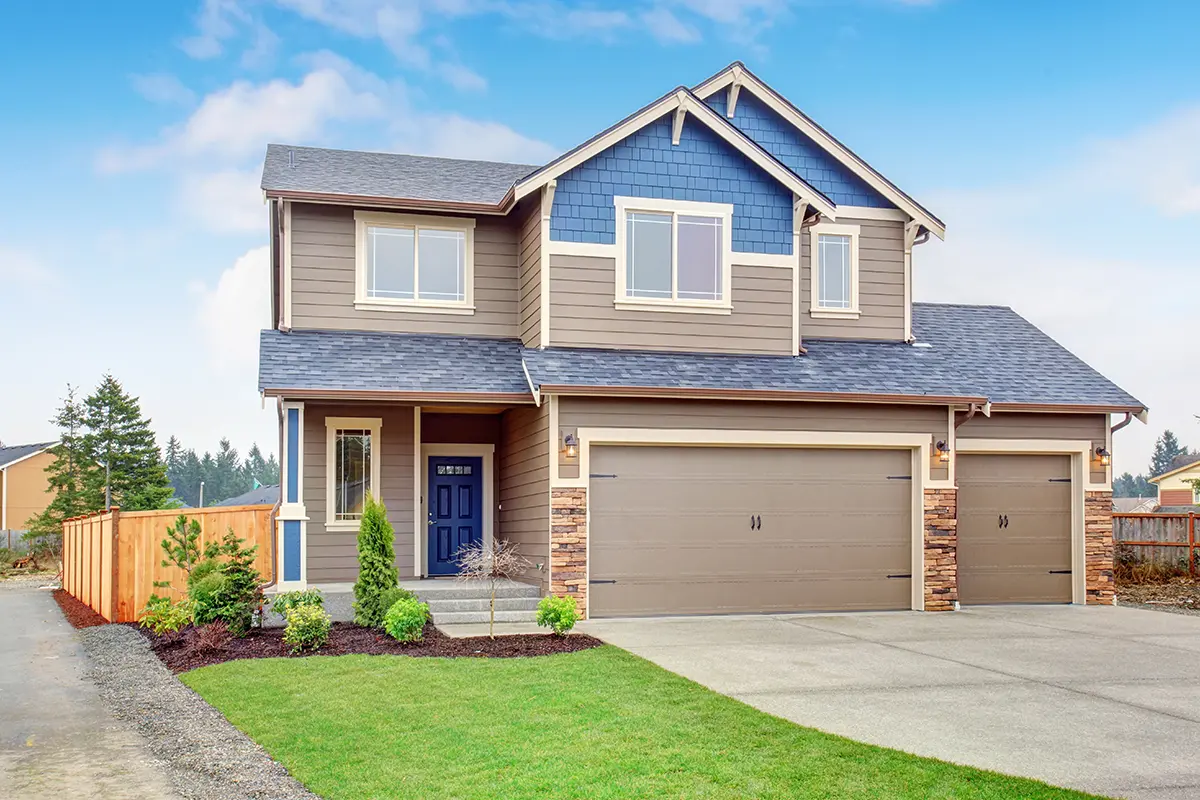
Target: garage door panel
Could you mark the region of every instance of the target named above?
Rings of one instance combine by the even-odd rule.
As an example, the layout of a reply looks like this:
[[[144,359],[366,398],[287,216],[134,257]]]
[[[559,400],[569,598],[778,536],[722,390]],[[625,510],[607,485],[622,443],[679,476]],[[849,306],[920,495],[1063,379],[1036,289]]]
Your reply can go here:
[[[968,604],[1019,602],[1071,602],[1071,506],[1070,457],[1049,455],[981,454],[960,456],[956,467],[959,487],[958,578],[960,603]]]
[[[593,447],[590,499],[590,607],[592,616],[909,608],[911,604],[911,455],[909,451],[851,451],[747,448]]]

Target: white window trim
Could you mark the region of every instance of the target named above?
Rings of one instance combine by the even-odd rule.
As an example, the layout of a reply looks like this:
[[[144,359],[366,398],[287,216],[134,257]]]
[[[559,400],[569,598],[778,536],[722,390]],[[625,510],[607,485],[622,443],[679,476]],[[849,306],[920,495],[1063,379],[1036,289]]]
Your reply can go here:
[[[340,429],[362,429],[369,430],[372,436],[371,459],[371,493],[377,500],[381,499],[380,488],[382,442],[381,438],[382,418],[333,417],[326,417],[326,483],[325,524],[327,530],[338,531],[354,531],[360,528],[360,520],[336,520],[334,508],[335,488],[335,475],[334,460],[336,431]]]
[[[389,310],[416,313],[434,313],[468,315],[474,315],[474,219],[361,211],[355,211],[355,240],[356,282],[355,307],[361,310]],[[397,298],[377,298],[367,296],[367,227],[383,227],[413,229],[415,237],[421,228],[463,232],[464,236],[464,262],[463,267],[464,299],[460,301],[409,300]],[[420,265],[414,261],[415,279],[419,295]]]
[[[847,224],[820,223],[810,228],[809,266],[811,275],[810,316],[814,318],[847,319],[856,319],[860,317],[859,266],[859,242],[860,226]],[[849,308],[830,308],[820,306],[820,256],[819,239],[820,235],[831,235],[848,236],[850,240],[850,286],[851,300]]]
[[[614,303],[618,309],[664,311],[687,313],[730,314],[732,310],[731,293],[731,278],[733,258],[732,245],[732,204],[616,196],[614,200],[616,215],[616,287]],[[631,297],[627,296],[627,276],[626,215],[630,212],[665,213],[715,217],[722,220],[722,247],[721,251],[722,281],[722,298],[718,301],[688,300]],[[678,228],[673,223],[672,256],[672,284],[677,282],[677,265],[675,261],[675,243]]]

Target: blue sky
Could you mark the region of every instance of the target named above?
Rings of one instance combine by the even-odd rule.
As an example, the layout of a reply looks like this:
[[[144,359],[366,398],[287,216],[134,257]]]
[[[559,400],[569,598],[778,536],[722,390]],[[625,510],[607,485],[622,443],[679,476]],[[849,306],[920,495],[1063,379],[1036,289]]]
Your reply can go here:
[[[204,449],[225,433],[244,451],[254,439],[274,450],[274,410],[262,410],[255,388],[256,330],[267,321],[266,222],[256,183],[266,141],[537,162],[569,148],[678,84],[694,84],[738,58],[948,223],[947,240],[916,251],[917,299],[1010,304],[1152,407],[1151,425],[1128,427],[1116,441],[1117,468],[1143,469],[1154,437],[1166,425],[1200,448],[1197,360],[1187,344],[1200,283],[1200,51],[1194,46],[1200,7],[1194,3],[972,2],[965,0],[644,0],[621,4],[559,0],[211,0],[191,3],[13,3],[0,14],[0,303],[2,363],[18,391],[0,391],[0,439],[11,443],[52,437],[48,419],[69,381],[88,389],[109,369],[141,398],[163,440],[171,432]]]

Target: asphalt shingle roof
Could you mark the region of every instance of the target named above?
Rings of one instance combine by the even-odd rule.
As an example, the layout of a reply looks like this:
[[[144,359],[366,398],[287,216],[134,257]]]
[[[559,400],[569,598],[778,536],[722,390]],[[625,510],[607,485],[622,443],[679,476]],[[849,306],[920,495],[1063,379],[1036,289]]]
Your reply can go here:
[[[53,446],[57,443],[52,441],[39,443],[0,447],[0,466],[1,468],[28,456]]]
[[[341,391],[528,394],[530,390],[521,365],[521,345],[519,340],[336,331],[294,331],[287,333],[266,329],[260,333],[259,389],[264,390]]]
[[[260,390],[343,390],[464,393],[529,393],[523,365],[536,385],[609,388],[631,387],[692,390],[751,390],[780,392],[985,398],[995,403],[1070,405],[1139,409],[1144,405],[1094,370],[1029,322],[1007,307],[913,304],[913,323],[917,346],[896,342],[806,340],[807,355],[799,357],[561,348],[526,349],[516,340],[321,331],[261,333]]]
[[[280,485],[269,485],[257,488],[236,496],[225,499],[211,505],[223,507],[250,505],[274,505],[280,498]]]
[[[395,154],[349,151],[275,144],[268,144],[261,186],[266,191],[282,191],[465,203],[498,204],[516,181],[539,168],[530,165]]]
[[[919,304],[913,306],[913,330],[919,346],[885,342],[805,339],[806,357],[752,356],[557,348],[525,351],[525,361],[535,384],[581,387],[644,387],[701,390],[705,389],[924,396],[982,397],[996,403],[1091,405],[1138,408],[1144,406],[1008,307]]]

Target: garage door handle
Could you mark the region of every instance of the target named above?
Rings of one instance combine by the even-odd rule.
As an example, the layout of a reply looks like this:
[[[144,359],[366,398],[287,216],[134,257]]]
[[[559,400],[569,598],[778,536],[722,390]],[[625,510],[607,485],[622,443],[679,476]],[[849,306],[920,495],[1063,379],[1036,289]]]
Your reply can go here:
[[[1006,515],[998,515],[998,528],[1007,528],[1009,521]]]
[[[761,530],[761,516],[750,515],[750,530]]]

